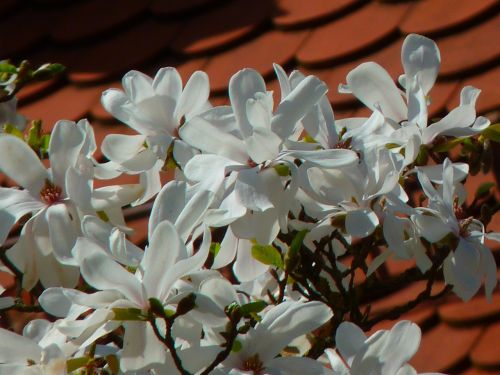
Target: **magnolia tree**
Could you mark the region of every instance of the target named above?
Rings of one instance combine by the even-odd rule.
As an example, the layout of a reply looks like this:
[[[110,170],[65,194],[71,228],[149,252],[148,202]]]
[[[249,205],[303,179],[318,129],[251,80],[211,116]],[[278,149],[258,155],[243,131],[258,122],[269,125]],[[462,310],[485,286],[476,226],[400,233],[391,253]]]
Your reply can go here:
[[[51,134],[42,134],[40,122],[34,122],[24,134],[25,119],[16,112],[15,93],[29,80],[45,78],[60,70],[59,65],[46,65],[34,70],[25,62],[18,67],[3,61],[0,118],[5,130],[0,136],[0,170],[21,187],[0,189],[0,242],[4,243],[15,224],[21,227],[17,243],[1,252],[2,269],[16,275],[18,295],[1,297],[1,311],[44,311],[48,319],[31,319],[20,335],[6,329],[0,330],[0,374],[287,374],[316,375],[417,374],[408,363],[418,349],[422,333],[416,324],[402,320],[391,328],[365,336],[380,321],[396,319],[420,304],[452,292],[466,302],[483,287],[488,299],[497,284],[495,260],[484,239],[500,240],[500,235],[484,231],[498,205],[486,184],[477,191],[472,204],[467,205],[463,181],[470,175],[489,168],[489,142],[500,140],[499,127],[476,115],[475,103],[480,91],[470,85],[462,89],[459,106],[441,119],[428,119],[430,92],[438,74],[441,56],[435,42],[422,36],[412,34],[405,39],[401,54],[403,70],[398,87],[388,73],[375,62],[364,63],[352,70],[338,90],[355,96],[371,110],[371,117],[336,119],[326,95],[328,88],[320,79],[294,71],[289,75],[275,64],[281,94],[275,98],[257,71],[244,68],[229,79],[229,106],[211,106],[209,99],[209,78],[204,72],[196,71],[184,86],[175,68],[163,68],[152,78],[134,70],[123,76],[123,90],[111,89],[101,94],[104,109],[136,131],[136,135],[108,134],[100,147],[108,161],[95,160],[96,142],[88,120],[56,122]],[[140,205],[154,198],[148,224],[148,244],[144,249],[129,241],[122,207]],[[426,288],[414,299],[380,313],[371,312],[369,303],[415,281],[424,281]],[[379,268],[388,260],[414,260],[416,267],[389,277]],[[139,175],[139,184],[94,187],[94,179],[110,180],[123,174]],[[159,175],[174,168],[176,178],[162,186]],[[457,146],[461,150],[451,159],[448,152]],[[445,285],[435,294],[435,285]]]

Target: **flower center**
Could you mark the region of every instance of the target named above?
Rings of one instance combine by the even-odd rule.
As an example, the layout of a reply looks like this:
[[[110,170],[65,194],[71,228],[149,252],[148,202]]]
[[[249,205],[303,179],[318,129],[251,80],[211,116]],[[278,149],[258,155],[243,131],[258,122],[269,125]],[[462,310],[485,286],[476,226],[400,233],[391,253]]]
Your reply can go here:
[[[243,363],[242,371],[243,370],[248,371],[252,371],[254,375],[260,375],[264,369],[264,365],[260,359],[258,354],[256,354],[252,356],[247,358]]]
[[[254,162],[251,158],[248,158],[247,163],[247,165],[251,168],[253,168],[257,166],[258,164]]]
[[[62,189],[47,179],[45,182],[45,184],[40,191],[40,197],[42,201],[48,205],[50,205],[57,202],[61,200],[62,194]]]

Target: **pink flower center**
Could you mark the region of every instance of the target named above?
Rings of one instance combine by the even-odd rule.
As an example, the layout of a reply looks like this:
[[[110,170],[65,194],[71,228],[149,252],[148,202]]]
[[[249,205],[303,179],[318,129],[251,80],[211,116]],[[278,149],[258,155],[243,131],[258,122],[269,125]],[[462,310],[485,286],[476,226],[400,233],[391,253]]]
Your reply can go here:
[[[242,371],[243,370],[248,371],[252,371],[254,375],[261,375],[264,369],[264,365],[260,359],[258,354],[256,354],[252,356],[247,358],[243,363]]]
[[[40,191],[40,197],[42,201],[48,205],[51,205],[61,200],[62,194],[62,189],[48,180],[46,180],[44,185]]]

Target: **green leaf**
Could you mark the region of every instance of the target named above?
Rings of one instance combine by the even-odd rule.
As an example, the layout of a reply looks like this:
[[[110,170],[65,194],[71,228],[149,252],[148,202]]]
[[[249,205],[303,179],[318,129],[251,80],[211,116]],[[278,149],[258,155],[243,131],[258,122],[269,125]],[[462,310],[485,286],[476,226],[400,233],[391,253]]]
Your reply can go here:
[[[500,123],[496,123],[498,124],[493,124],[491,125],[482,132],[482,135],[486,138],[492,140],[492,141],[500,143]]]
[[[263,301],[259,300],[257,301],[248,303],[241,306],[240,307],[240,313],[245,316],[261,312],[267,305],[267,303]]]
[[[6,62],[1,62],[0,65],[0,73],[9,73],[13,74],[17,73],[17,67],[13,65]]]
[[[300,261],[299,251],[302,245],[304,239],[306,235],[309,231],[307,230],[303,230],[298,232],[292,240],[289,248],[285,256],[284,265],[285,263],[285,269],[289,272],[293,272],[298,265]]]
[[[67,372],[70,373],[74,371],[87,365],[89,361],[89,357],[79,357],[75,358],[67,359],[66,364]]]
[[[475,193],[475,199],[479,199],[485,197],[489,192],[491,188],[495,186],[495,183],[491,182],[485,182],[479,186]]]
[[[479,147],[475,144],[474,143],[471,138],[464,138],[462,143],[463,145],[463,149],[464,151],[473,152],[479,152],[481,151]]]
[[[273,265],[279,268],[283,268],[283,261],[280,252],[275,248],[271,245],[264,245],[256,244],[252,246],[251,252],[253,257],[257,260],[264,264],[269,265]]]
[[[220,250],[221,246],[221,244],[219,243],[212,243],[209,250],[211,254],[213,254],[214,259],[218,254]]]

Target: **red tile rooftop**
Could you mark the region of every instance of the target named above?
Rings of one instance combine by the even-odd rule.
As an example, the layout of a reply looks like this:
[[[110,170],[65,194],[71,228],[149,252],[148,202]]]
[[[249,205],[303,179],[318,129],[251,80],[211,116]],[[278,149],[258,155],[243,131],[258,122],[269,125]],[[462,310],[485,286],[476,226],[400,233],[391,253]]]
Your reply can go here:
[[[331,87],[328,94],[337,118],[369,115],[354,96],[337,93],[338,83],[344,83],[348,72],[363,61],[375,61],[383,66],[394,80],[403,72],[400,59],[401,44],[407,33],[420,33],[434,38],[441,51],[442,62],[440,78],[431,92],[431,116],[439,116],[458,105],[461,87],[472,84],[482,90],[476,107],[479,114],[490,114],[492,121],[500,121],[500,0],[427,0],[421,1],[343,0],[261,0],[252,2],[241,0],[154,0],[149,1],[117,0],[102,1],[96,0],[1,0],[0,5],[2,20],[0,27],[0,58],[28,59],[34,63],[61,62],[67,66],[67,74],[56,82],[38,83],[20,92],[20,112],[31,118],[41,118],[49,130],[58,119],[76,120],[87,117],[93,125],[99,144],[107,133],[134,133],[126,125],[120,124],[100,106],[101,92],[108,87],[121,88],[121,77],[132,68],[153,75],[162,66],[177,66],[185,83],[194,70],[205,70],[209,75],[214,104],[227,103],[226,90],[230,76],[243,67],[253,67],[262,73],[278,98],[279,91],[273,72],[272,62],[280,63],[289,71],[296,69],[319,76]],[[486,302],[483,290],[467,304],[449,296],[401,316],[423,325],[423,338],[420,350],[412,362],[418,371],[439,371],[447,373],[473,375],[500,374],[500,291],[497,287],[491,305]],[[423,283],[414,283],[372,303],[374,311],[380,312],[417,296],[424,288]],[[127,218],[136,232],[131,238],[138,243],[147,241],[147,216],[149,207],[126,209]],[[386,275],[394,275],[414,264],[390,259],[386,267]],[[124,175],[112,181],[98,181],[95,185],[137,182],[137,176]],[[494,179],[490,175],[478,177],[466,185],[473,191],[481,182]],[[0,285],[12,287],[10,278],[0,274]],[[500,214],[488,228],[500,230]],[[374,328],[389,328],[393,322],[382,322]],[[19,330],[26,321],[19,321],[14,328]],[[13,183],[4,177],[1,185]],[[494,254],[500,264],[500,249]],[[500,172],[499,158],[495,167]],[[436,293],[443,286],[438,282]]]

